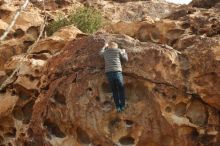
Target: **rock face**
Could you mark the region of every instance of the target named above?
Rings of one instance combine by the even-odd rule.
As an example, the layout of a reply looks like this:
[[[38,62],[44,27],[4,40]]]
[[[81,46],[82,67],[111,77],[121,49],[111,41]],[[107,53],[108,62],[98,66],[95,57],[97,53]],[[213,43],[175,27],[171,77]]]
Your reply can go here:
[[[102,0],[94,0],[92,1],[88,0],[84,0],[84,5],[97,8],[101,11],[108,21],[109,20],[112,24],[112,22],[125,21],[139,21],[144,19],[148,17],[150,17],[154,19],[157,18],[161,18],[166,16],[169,15],[176,6],[177,5],[171,4],[169,4],[164,1],[158,1],[154,0],[150,1],[141,0],[143,1],[137,0],[112,0],[108,1]]]
[[[6,113],[2,120],[9,119],[13,121],[10,126],[18,131],[13,136],[16,140],[4,139],[2,143],[9,142],[19,145],[51,145],[55,146],[64,145],[107,145],[112,146],[116,144],[121,145],[154,146],[176,146],[213,145],[218,143],[218,128],[219,124],[218,105],[219,90],[218,77],[211,81],[209,76],[218,75],[219,69],[219,62],[212,48],[219,47],[219,44],[212,43],[212,39],[206,38],[206,45],[210,44],[210,47],[201,48],[202,54],[198,56],[196,42],[194,48],[188,49],[179,54],[176,50],[152,43],[148,42],[143,43],[124,35],[97,34],[97,35],[80,38],[71,41],[64,47],[60,53],[49,59],[47,64],[43,65],[40,71],[43,76],[39,80],[39,76],[29,75],[34,71],[30,71],[19,75],[11,89],[14,91],[15,101],[19,95],[19,100],[14,104],[10,104]],[[129,55],[129,62],[124,65],[124,75],[128,107],[124,113],[117,114],[115,110],[114,105],[104,73],[104,65],[103,60],[98,54],[99,49],[104,45],[104,40],[119,42],[120,47],[126,49]],[[201,84],[197,82],[203,75],[203,81],[208,80],[208,84]],[[9,88],[2,96],[6,98],[10,92]],[[214,98],[216,103],[207,102]],[[204,70],[205,65],[210,68]],[[21,121],[24,124],[18,126]],[[196,60],[193,55],[197,56]],[[213,95],[208,92],[214,93]]]
[[[158,43],[167,44],[174,47],[176,49],[181,51],[192,45],[194,41],[198,40],[198,36],[203,36],[201,35],[212,37],[220,34],[220,15],[219,9],[212,9],[204,11],[205,10],[194,8],[187,8],[182,6],[178,8],[168,16],[164,19],[160,20],[155,20],[151,18],[148,18],[142,21],[135,21],[131,22],[121,21],[110,25],[105,28],[106,32],[121,34],[125,34],[138,39],[142,41],[152,41]]]
[[[31,37],[34,42],[35,31],[30,31],[31,36],[27,35],[26,27],[20,29],[25,31],[24,35],[15,39],[13,35],[1,44],[2,51],[8,51],[8,57],[0,57],[0,83],[18,67],[19,69],[0,94],[2,100],[0,104],[0,145],[21,146],[116,146],[218,146],[220,142],[220,117],[219,113],[220,107],[220,53],[219,14],[217,9],[201,9],[181,6],[164,19],[158,20],[149,17],[142,21],[127,22],[121,21],[111,25],[104,31],[91,35],[84,34],[74,26],[64,27],[49,37],[41,39],[26,55],[20,53],[28,51],[23,45],[23,41]],[[114,41],[118,43],[120,47],[128,52],[129,61],[123,64],[123,71],[128,108],[120,114],[116,112],[110,89],[104,73],[104,60],[99,54],[99,50],[104,46],[105,42]],[[119,3],[107,1],[105,2],[120,6],[136,4],[145,2],[133,2]],[[102,1],[95,1],[90,5],[94,6]],[[4,22],[1,29],[6,29]],[[47,5],[56,3],[51,1]],[[123,20],[121,16],[116,19]],[[27,21],[27,26],[31,27]]]
[[[220,3],[220,1],[218,0],[211,0],[213,1],[205,0],[193,0],[190,4],[195,7],[206,8],[210,8],[214,6],[218,3]]]
[[[40,15],[40,10],[31,6],[28,6],[27,10],[23,11],[17,20],[14,26],[7,37],[5,41],[1,42],[0,47],[1,56],[0,59],[0,70],[4,70],[4,65],[12,56],[17,55],[23,53],[25,53],[29,46],[33,44],[37,38],[39,34],[40,28],[43,22],[43,18],[41,14]],[[14,5],[10,5],[6,3],[0,6],[0,35],[2,35],[5,31],[8,26],[11,22],[17,9],[18,9],[21,2],[19,4],[19,1],[13,1]]]

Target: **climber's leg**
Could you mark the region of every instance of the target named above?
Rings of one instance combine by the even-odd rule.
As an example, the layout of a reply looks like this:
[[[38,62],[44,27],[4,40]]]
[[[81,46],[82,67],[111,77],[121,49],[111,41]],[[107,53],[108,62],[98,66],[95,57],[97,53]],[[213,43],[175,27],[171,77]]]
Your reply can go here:
[[[115,104],[115,105],[117,109],[120,108],[119,96],[117,88],[116,76],[117,76],[116,72],[111,72],[107,73],[107,76],[109,83],[110,86],[112,91],[113,97]]]
[[[124,109],[125,105],[125,91],[124,87],[123,78],[122,72],[117,72],[117,88],[119,96],[120,104],[120,108],[123,109]]]

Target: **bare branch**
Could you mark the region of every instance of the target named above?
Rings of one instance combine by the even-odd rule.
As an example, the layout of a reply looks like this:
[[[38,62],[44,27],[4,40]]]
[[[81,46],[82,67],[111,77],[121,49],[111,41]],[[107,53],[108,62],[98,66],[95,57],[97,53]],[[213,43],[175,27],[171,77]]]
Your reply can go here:
[[[4,33],[0,38],[0,42],[4,40],[7,36],[10,31],[15,24],[15,23],[21,12],[25,9],[29,2],[29,0],[26,0],[24,4],[17,10],[15,15],[12,20],[12,21],[5,31]]]
[[[47,19],[45,7],[45,0],[43,0],[43,4],[44,18],[44,23],[42,24],[40,28],[40,32],[38,37],[34,44],[30,46],[30,47],[27,51],[27,53],[31,53],[29,52],[36,46],[43,34],[46,24]]]

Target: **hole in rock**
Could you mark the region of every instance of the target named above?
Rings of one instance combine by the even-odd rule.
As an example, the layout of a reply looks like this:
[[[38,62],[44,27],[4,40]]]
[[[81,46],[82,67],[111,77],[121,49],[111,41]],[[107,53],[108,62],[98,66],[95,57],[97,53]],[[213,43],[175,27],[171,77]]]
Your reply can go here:
[[[38,75],[40,74],[40,70],[39,69],[35,69],[34,72],[37,76]]]
[[[91,91],[92,91],[92,87],[91,89],[90,87],[86,90]]]
[[[77,137],[77,139],[80,143],[85,144],[90,144],[91,142],[89,135],[86,133],[87,132],[82,129],[83,128],[77,127],[76,131]]]
[[[171,97],[173,101],[175,101],[177,97],[178,96],[174,95]]]
[[[2,36],[4,34],[5,30],[4,29],[0,29],[0,36]]]
[[[12,96],[15,96],[16,95],[16,91],[13,89],[11,93]]]
[[[172,64],[171,67],[172,70],[176,70],[177,66],[176,64]]]
[[[33,137],[33,130],[30,128],[28,128],[27,133],[29,136],[29,137]]]
[[[131,120],[125,120],[126,126],[128,128],[133,127],[131,126],[135,123]]]
[[[54,97],[55,101],[63,105],[66,105],[66,100],[65,96],[57,91],[56,90]]]
[[[192,140],[196,140],[198,138],[199,134],[196,128],[194,128],[191,133],[191,136]]]
[[[99,101],[101,100],[99,96],[96,96],[95,99],[97,102],[101,102]]]
[[[168,95],[164,92],[162,92],[162,96],[166,97]]]
[[[186,116],[190,121],[190,122],[200,126],[203,126],[207,124],[208,120],[208,113],[206,105],[199,99],[193,99],[188,108],[187,107]]]
[[[184,22],[186,23],[181,24],[181,27],[184,29],[186,29],[190,27],[190,23],[188,22]]]
[[[113,107],[112,102],[110,101],[104,101],[103,103],[103,107],[102,105],[104,111],[106,112],[110,111]]]
[[[33,53],[37,55],[38,53],[40,55],[44,53],[47,53],[51,55],[53,54],[48,50],[43,50],[41,51]]]
[[[111,93],[111,89],[109,84],[105,82],[102,84],[102,91],[105,93]]]
[[[14,37],[17,38],[23,37],[25,34],[25,32],[21,29],[17,29],[14,34]]]
[[[39,92],[38,91],[33,89],[34,90],[29,90],[19,85],[15,85],[16,92],[19,97],[24,100],[31,98],[35,92]]]
[[[35,43],[33,42],[35,41],[29,41],[27,40],[23,42],[24,48],[23,52],[24,51],[25,52],[28,48],[30,46]]]
[[[44,126],[46,127],[50,134],[51,134],[55,136],[60,138],[64,138],[66,135],[62,132],[57,124],[50,122],[52,121],[47,120],[44,122]]]
[[[62,0],[55,0],[55,3],[59,5],[65,4],[64,3],[64,1]]]
[[[194,93],[192,94],[191,95],[193,99],[197,99],[200,100],[201,99],[200,95]]]
[[[11,12],[10,11],[1,9],[0,12],[0,19],[3,19],[9,16]]]
[[[22,109],[23,113],[23,123],[28,124],[30,121],[32,114],[32,112],[35,101],[31,100],[33,101],[28,102]]]
[[[170,113],[172,111],[171,107],[167,106],[165,109],[166,112]]]
[[[215,136],[211,135],[203,134],[205,135],[201,135],[199,138],[199,140],[202,144],[207,145],[209,144],[214,140]]]
[[[12,127],[11,127],[8,132],[3,135],[6,137],[14,138],[16,135],[16,128]]]
[[[38,97],[40,93],[36,91],[34,94],[34,97]]]
[[[26,134],[24,133],[20,133],[21,138],[22,137],[25,137]]]
[[[176,105],[175,106],[175,114],[178,116],[183,116],[186,112],[186,103],[181,102]]]
[[[10,143],[8,143],[8,146],[14,146]]]
[[[6,93],[6,88],[4,88],[0,90],[0,94],[2,94]]]
[[[16,106],[15,106],[12,113],[15,119],[20,120],[24,119],[23,118],[23,112],[21,108],[22,107]]]
[[[39,34],[39,33],[38,29],[39,31],[38,27],[32,26],[28,28],[26,32],[26,33],[31,35],[32,36],[33,36],[36,40]]]
[[[129,136],[123,136],[125,137],[121,137],[119,140],[120,144],[125,145],[133,145],[135,143],[135,139],[133,137]]]
[[[117,116],[116,118],[110,121],[108,125],[109,129],[112,130],[115,128],[116,128],[120,125],[121,119],[120,120]]]

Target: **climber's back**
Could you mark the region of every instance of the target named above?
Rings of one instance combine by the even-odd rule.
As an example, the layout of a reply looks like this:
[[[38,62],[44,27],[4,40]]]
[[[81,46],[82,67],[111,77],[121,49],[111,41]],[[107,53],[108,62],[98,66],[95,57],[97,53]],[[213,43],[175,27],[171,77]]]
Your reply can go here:
[[[100,53],[104,56],[105,64],[105,72],[111,72],[118,71],[122,71],[121,60],[123,60],[127,61],[128,59],[127,53],[123,50],[119,49],[117,44],[113,42],[111,42],[107,48],[106,46],[106,49],[101,51]]]

